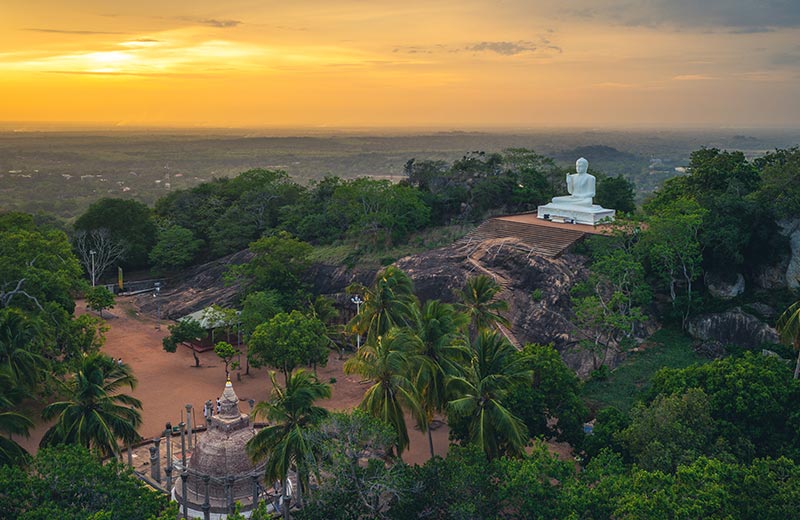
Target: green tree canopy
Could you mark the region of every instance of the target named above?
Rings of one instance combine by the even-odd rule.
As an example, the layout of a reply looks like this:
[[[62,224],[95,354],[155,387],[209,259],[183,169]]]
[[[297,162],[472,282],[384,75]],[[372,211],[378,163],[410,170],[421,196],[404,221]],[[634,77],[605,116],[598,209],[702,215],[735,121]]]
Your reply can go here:
[[[243,302],[240,317],[243,336],[247,341],[257,326],[268,321],[277,314],[284,311],[280,303],[280,295],[274,291],[257,291],[247,295]]]
[[[5,371],[0,368],[0,466],[27,463],[29,457],[25,449],[12,439],[12,435],[28,437],[29,431],[35,424],[25,415],[15,410],[15,408],[22,396],[12,377]]]
[[[137,430],[141,423],[141,403],[138,399],[117,392],[125,386],[134,389],[137,382],[129,366],[121,364],[102,354],[92,354],[85,357],[73,377],[62,384],[61,392],[66,399],[49,404],[41,413],[44,420],[56,419],[56,423],[45,433],[40,446],[50,446],[60,444],[76,444],[92,450],[101,456],[119,455],[118,441],[132,443],[140,438]]]
[[[191,230],[177,225],[173,225],[158,231],[157,240],[149,255],[149,261],[155,268],[169,271],[189,266],[197,256],[203,245],[203,241],[196,238]]]
[[[331,520],[357,518],[385,518],[397,499],[406,490],[402,477],[404,467],[400,464],[386,464],[384,458],[395,444],[395,435],[390,426],[356,408],[351,414],[336,413],[329,414],[318,426],[309,432],[309,442],[317,448],[321,474],[325,475],[297,518],[309,520]]]
[[[230,267],[229,276],[242,280],[247,293],[255,291],[274,291],[282,297],[281,305],[285,308],[297,308],[305,299],[306,285],[301,276],[304,271],[309,267],[308,257],[312,249],[310,245],[295,238],[286,232],[279,232],[274,235],[263,237],[250,244],[249,248],[254,257],[247,263]]]
[[[594,203],[624,213],[632,213],[636,211],[635,196],[635,187],[633,183],[619,174],[617,177],[603,177],[598,182],[594,199]]]
[[[163,338],[162,343],[163,349],[168,352],[172,353],[176,352],[178,345],[185,344],[191,347],[195,361],[195,366],[200,367],[200,361],[195,350],[194,343],[205,337],[207,332],[198,321],[191,319],[183,319],[174,324],[168,326],[170,335]]]
[[[505,454],[513,456],[522,456],[530,437],[525,423],[510,411],[510,393],[516,384],[530,381],[531,370],[524,358],[517,356],[514,347],[498,333],[485,329],[470,343],[471,357],[469,364],[462,367],[462,374],[449,380],[448,389],[452,396],[447,408],[452,437],[465,444],[470,443],[479,447],[490,460]]]
[[[588,411],[581,397],[581,383],[573,371],[565,365],[559,353],[552,346],[529,344],[516,354],[531,371],[530,379],[519,381],[511,387],[507,401],[509,411],[524,422],[531,437],[553,438],[568,442],[574,447],[580,446],[583,436],[583,424],[587,417]]]
[[[56,518],[66,520],[105,519],[145,519],[154,518],[167,508],[168,500],[167,496],[151,489],[133,475],[132,471],[114,459],[102,462],[81,446],[60,446],[40,450],[35,457],[31,466],[27,469],[4,466],[0,466],[0,508],[3,518],[28,520]]]
[[[319,320],[295,310],[288,314],[284,312],[277,314],[267,322],[257,326],[250,338],[248,356],[252,365],[257,367],[268,366],[281,370],[287,381],[291,372],[298,366],[325,365],[329,351],[325,325]]]
[[[114,308],[115,302],[114,294],[104,286],[98,286],[89,288],[84,291],[84,295],[87,305],[90,309],[100,313],[102,318],[102,310]]]
[[[214,347],[214,353],[225,363],[225,374],[226,380],[230,380],[230,376],[229,367],[234,369],[238,366],[236,362],[232,363],[233,359],[239,352],[230,343],[224,342],[218,342]]]
[[[702,244],[700,240],[700,234],[707,211],[692,199],[681,198],[673,201],[662,208],[648,220],[649,227],[642,235],[638,246],[650,269],[658,279],[661,287],[668,290],[673,307],[678,315],[684,329],[692,310],[696,291],[693,284],[702,273]]]
[[[800,147],[796,146],[789,149],[779,149],[767,154],[763,157],[755,160],[756,167],[760,169],[762,178],[762,184],[756,198],[761,204],[774,208],[779,218],[791,218],[800,214]]]
[[[509,326],[509,320],[499,313],[508,310],[508,303],[496,297],[504,289],[495,280],[486,275],[478,275],[467,280],[465,287],[459,294],[460,308],[469,317],[471,329],[473,335],[480,331],[493,327],[497,324]]]
[[[148,256],[156,241],[157,230],[150,210],[146,205],[134,200],[110,198],[103,198],[92,204],[87,211],[77,218],[74,225],[75,229],[87,231],[104,228],[109,230],[112,239],[121,241],[126,244],[126,254],[122,264],[130,268],[136,269],[148,266]]]
[[[419,338],[408,330],[395,327],[362,346],[355,356],[347,360],[343,366],[346,374],[358,374],[373,383],[365,392],[359,407],[372,416],[381,420],[393,428],[397,436],[397,447],[399,456],[410,444],[405,418],[405,410],[409,411],[419,425],[426,428],[428,421],[420,400],[419,390],[414,384],[414,375],[420,370],[420,366],[428,362],[420,353],[422,348]]]
[[[30,312],[43,311],[49,301],[66,310],[70,315],[74,310],[74,301],[71,294],[81,285],[82,270],[69,242],[63,231],[36,225],[32,216],[19,213],[0,213],[0,307],[17,307]]]
[[[256,416],[262,415],[271,423],[260,430],[246,445],[247,452],[254,461],[266,461],[265,478],[268,482],[279,480],[283,483],[282,490],[284,500],[289,470],[295,469],[298,479],[297,494],[307,493],[309,488],[309,478],[312,472],[317,472],[314,447],[309,441],[309,429],[327,416],[327,410],[315,405],[316,401],[332,396],[330,386],[317,380],[315,376],[303,370],[298,370],[287,379],[285,388],[276,381],[274,372],[270,373],[273,391],[269,400],[257,404],[252,413]],[[284,501],[284,518],[288,517],[288,506]],[[302,504],[302,499],[297,500]]]
[[[690,388],[684,394],[660,395],[647,406],[640,404],[632,409],[630,425],[619,434],[621,439],[640,467],[649,470],[660,470],[666,472],[674,472],[680,464],[690,464],[701,455],[714,455],[715,448],[714,427],[708,396],[700,389]]]
[[[800,396],[800,381],[793,379],[792,368],[780,359],[746,352],[743,356],[726,358],[703,365],[694,365],[684,369],[662,369],[654,376],[650,396],[682,394],[692,388],[700,388],[708,397],[711,417],[715,420],[715,437],[722,437],[727,445],[726,449],[741,461],[748,462],[754,457],[786,455],[796,460],[800,455],[800,441],[795,433],[800,421],[800,416],[793,404]]]
[[[350,325],[360,334],[366,336],[366,342],[375,344],[379,336],[384,334],[394,327],[401,327],[410,325],[414,323],[417,300],[413,292],[413,283],[406,273],[394,266],[389,266],[377,274],[372,287],[350,286],[348,292],[355,292],[364,297],[359,312],[351,321]]]

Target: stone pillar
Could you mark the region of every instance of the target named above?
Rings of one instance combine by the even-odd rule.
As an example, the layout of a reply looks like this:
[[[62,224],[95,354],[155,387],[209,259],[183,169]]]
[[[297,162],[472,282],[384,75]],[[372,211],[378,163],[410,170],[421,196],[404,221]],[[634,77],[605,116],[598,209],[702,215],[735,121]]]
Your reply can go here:
[[[173,468],[172,459],[172,442],[171,444],[172,430],[171,423],[166,423],[165,433],[167,444],[166,450],[167,458],[167,462],[165,471],[166,475],[167,483],[167,488],[168,492],[171,492],[173,480],[172,477]]]
[[[204,501],[202,505],[203,514],[204,516],[204,520],[210,520],[210,507],[209,486],[210,476],[204,474],[202,478],[205,486],[205,494]]]
[[[255,473],[251,475],[253,486],[253,494],[252,505],[254,511],[257,508],[259,500],[259,474]]]
[[[160,452],[159,448],[160,438],[153,438],[153,446],[149,447],[150,453],[150,463],[151,477],[157,482],[161,483],[160,470]]]
[[[233,483],[234,479],[231,475],[225,478],[225,498],[227,506],[228,512],[230,515],[233,511],[233,504],[234,506],[233,497]]]
[[[171,493],[173,481],[172,472],[173,474],[173,467],[170,463],[165,469],[166,479],[166,485],[167,491]]]
[[[189,438],[188,439],[188,448],[190,451],[193,449],[192,436],[193,425],[192,416],[192,404],[186,404],[185,406],[187,414],[187,421]]]
[[[182,421],[179,425],[181,436],[181,454],[182,468],[186,468],[187,464],[186,457],[186,424]]]
[[[188,520],[188,502],[187,491],[188,471],[184,468],[181,474],[182,487],[183,510],[182,517],[184,520]]]

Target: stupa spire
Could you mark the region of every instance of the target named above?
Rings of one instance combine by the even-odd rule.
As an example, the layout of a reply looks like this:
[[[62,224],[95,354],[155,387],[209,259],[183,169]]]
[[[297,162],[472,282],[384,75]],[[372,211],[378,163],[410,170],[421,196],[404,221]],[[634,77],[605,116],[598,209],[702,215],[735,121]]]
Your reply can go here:
[[[233,388],[232,382],[228,379],[220,399],[221,403],[221,409],[218,415],[223,418],[237,419],[241,416],[241,412],[239,408],[239,399]]]

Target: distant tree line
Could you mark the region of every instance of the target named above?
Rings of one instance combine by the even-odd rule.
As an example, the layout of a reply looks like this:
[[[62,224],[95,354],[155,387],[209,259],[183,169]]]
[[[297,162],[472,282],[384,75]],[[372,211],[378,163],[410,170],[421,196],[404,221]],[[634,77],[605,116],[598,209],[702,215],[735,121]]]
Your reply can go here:
[[[329,244],[338,240],[350,240],[362,247],[377,250],[402,242],[413,232],[450,223],[479,221],[488,214],[530,211],[564,191],[565,170],[557,166],[553,160],[526,149],[510,149],[500,153],[472,152],[451,164],[440,161],[407,161],[404,167],[405,178],[397,184],[365,177],[349,180],[329,176],[304,186],[293,181],[285,172],[259,169],[247,171],[233,178],[218,178],[189,189],[174,191],[159,199],[152,210],[137,201],[118,199],[100,199],[75,221],[74,228],[81,238],[92,233],[110,241],[107,246],[123,250],[117,263],[125,268],[170,271],[244,249],[253,241],[279,231],[286,231],[301,240],[313,244]],[[605,177],[601,172],[592,172],[599,177],[596,202],[626,212],[634,212],[633,186],[622,177]],[[87,272],[91,269],[89,249],[101,250],[84,239],[79,249]]]

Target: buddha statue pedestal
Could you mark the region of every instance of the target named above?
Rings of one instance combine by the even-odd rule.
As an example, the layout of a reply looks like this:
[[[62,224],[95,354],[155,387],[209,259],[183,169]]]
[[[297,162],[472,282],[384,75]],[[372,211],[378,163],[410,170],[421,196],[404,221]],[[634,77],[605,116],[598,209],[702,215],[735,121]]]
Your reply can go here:
[[[581,224],[596,225],[602,222],[610,220],[613,221],[615,214],[615,210],[611,209],[607,209],[595,204],[589,205],[578,205],[558,203],[552,202],[538,207],[538,218],[546,220],[559,221]]]

